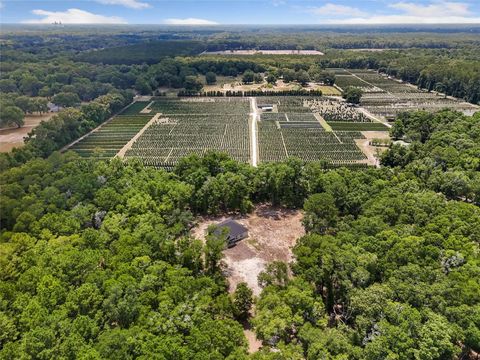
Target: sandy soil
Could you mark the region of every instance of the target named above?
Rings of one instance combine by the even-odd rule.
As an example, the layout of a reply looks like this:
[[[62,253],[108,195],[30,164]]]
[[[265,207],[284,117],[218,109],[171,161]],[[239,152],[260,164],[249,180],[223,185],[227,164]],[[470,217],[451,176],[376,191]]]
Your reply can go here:
[[[246,338],[248,342],[248,350],[249,354],[257,352],[262,346],[262,342],[261,341],[257,339],[256,334],[250,329],[248,328],[243,331]]]
[[[389,139],[389,131],[363,131],[361,132],[365,137],[365,139],[355,139],[355,143],[362,151],[366,155],[368,159],[366,162],[370,165],[379,167],[379,162],[376,155],[381,153],[387,149],[387,147],[382,147],[372,146],[369,144],[372,139]]]
[[[20,128],[16,128],[0,129],[0,152],[7,152],[11,151],[15,147],[21,147],[24,143],[24,139],[31,130],[40,124],[40,122],[44,120],[46,121],[50,119],[56,113],[46,113],[48,114],[36,115],[27,115],[25,118],[25,125]]]
[[[224,251],[224,256],[225,273],[229,282],[229,291],[232,292],[236,289],[237,283],[246,282],[255,295],[260,295],[261,289],[257,282],[257,275],[264,270],[267,264],[276,260],[290,262],[292,258],[291,247],[295,244],[297,239],[305,234],[302,222],[302,213],[298,211],[275,208],[265,205],[257,207],[250,215],[233,217],[249,229],[249,237],[241,241],[234,247]],[[202,219],[192,232],[196,238],[204,239],[206,230],[210,224],[217,223],[225,219],[225,217]]]

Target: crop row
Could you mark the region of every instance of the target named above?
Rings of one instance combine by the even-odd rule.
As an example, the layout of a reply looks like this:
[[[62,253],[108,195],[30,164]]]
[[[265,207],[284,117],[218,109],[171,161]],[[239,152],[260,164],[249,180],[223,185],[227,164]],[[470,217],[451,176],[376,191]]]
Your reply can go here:
[[[143,110],[149,103],[148,101],[136,101],[131,104],[119,114],[122,115],[138,115],[142,109]]]
[[[358,138],[363,138],[360,132],[352,132],[350,135],[340,131],[338,135],[331,132],[326,132],[321,128],[307,128],[285,127],[283,126],[290,123],[282,122],[279,130],[273,122],[263,122],[259,124],[259,134],[258,136],[260,161],[279,161],[283,160],[289,156],[294,156],[306,161],[328,160],[332,162],[337,162],[354,163],[361,160],[366,160],[365,156],[355,144],[353,140],[355,136]]]
[[[121,115],[116,117],[72,146],[70,150],[76,151],[80,156],[93,156],[112,157],[136,135],[140,129],[144,127],[151,118],[151,115],[146,116],[132,115],[134,116]]]
[[[227,153],[233,158],[239,161],[246,162],[250,161],[250,142],[248,122],[249,103],[243,99],[223,99],[215,101],[205,98],[204,101],[180,100],[166,100],[156,101],[151,107],[162,113],[159,119],[153,124],[149,126],[126,153],[127,158],[140,158],[146,166],[158,167],[170,167],[175,165],[181,157],[191,154],[203,155],[207,150],[215,150]]]
[[[164,114],[244,114],[249,112],[250,108],[248,99],[236,98],[189,98],[180,100],[176,99],[164,99],[155,101],[150,107],[153,112],[160,112]]]
[[[384,124],[376,122],[365,123],[343,122],[328,122],[328,123],[334,131],[387,131],[388,129]]]

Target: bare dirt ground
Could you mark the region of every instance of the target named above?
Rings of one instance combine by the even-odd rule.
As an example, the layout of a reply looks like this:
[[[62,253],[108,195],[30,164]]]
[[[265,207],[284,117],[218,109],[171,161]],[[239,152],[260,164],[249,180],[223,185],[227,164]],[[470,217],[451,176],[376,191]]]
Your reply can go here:
[[[257,281],[257,277],[265,268],[268,263],[276,260],[289,262],[293,259],[291,247],[295,245],[297,239],[305,234],[301,221],[303,216],[300,211],[277,208],[266,205],[257,206],[251,214],[244,216],[237,216],[233,218],[248,228],[249,237],[241,241],[234,247],[224,251],[224,260],[225,270],[229,284],[229,291],[232,292],[236,289],[237,283],[246,282],[256,296],[262,291]],[[228,217],[222,217],[202,219],[192,232],[195,237],[201,239],[205,239],[205,232],[209,225],[220,222]]]
[[[361,132],[365,137],[365,139],[355,139],[356,144],[362,151],[366,155],[368,159],[366,162],[370,165],[379,167],[379,162],[377,156],[379,154],[387,149],[387,147],[379,147],[370,145],[370,141],[373,139],[389,139],[389,131],[363,131]]]
[[[0,152],[7,152],[11,151],[15,147],[21,147],[24,143],[24,139],[31,130],[40,124],[40,122],[44,120],[46,121],[50,119],[55,113],[45,113],[47,114],[35,115],[27,115],[25,118],[25,122],[24,126],[20,128],[16,128],[0,129]]]
[[[257,339],[255,332],[250,329],[251,328],[247,328],[243,331],[248,343],[248,350],[249,354],[257,352],[262,346],[262,342],[261,341]]]

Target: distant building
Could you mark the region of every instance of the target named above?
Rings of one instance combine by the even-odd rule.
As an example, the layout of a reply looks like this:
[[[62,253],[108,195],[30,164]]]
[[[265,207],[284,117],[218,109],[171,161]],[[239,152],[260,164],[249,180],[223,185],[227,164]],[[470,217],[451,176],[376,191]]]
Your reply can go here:
[[[47,105],[50,112],[58,112],[60,110],[59,106],[56,105],[50,102]]]
[[[228,243],[228,247],[232,247],[239,241],[247,237],[248,237],[248,229],[242,225],[232,219],[228,219],[218,224],[217,223],[215,230],[212,232],[216,235],[221,235],[225,230],[226,234],[226,239]]]
[[[258,108],[262,110],[262,111],[269,112],[273,111],[273,105],[269,104],[260,104],[259,103]]]

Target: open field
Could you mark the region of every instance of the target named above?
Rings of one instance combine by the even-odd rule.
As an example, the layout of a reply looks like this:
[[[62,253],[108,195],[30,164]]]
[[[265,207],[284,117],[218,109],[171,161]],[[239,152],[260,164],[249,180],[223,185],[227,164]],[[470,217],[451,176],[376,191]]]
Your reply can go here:
[[[369,130],[383,130],[383,124],[373,123],[355,109],[347,108],[348,112],[342,113],[343,105],[335,104],[339,101],[322,98],[300,97],[290,96],[288,97],[262,97],[257,99],[260,104],[272,104],[276,112],[261,113],[261,109],[251,109],[248,98],[159,98],[150,102],[136,102],[109,122],[69,148],[84,156],[91,156],[99,158],[123,157],[127,159],[138,158],[147,166],[171,168],[183,157],[193,153],[201,156],[210,150],[222,151],[239,161],[254,164],[261,162],[281,161],[292,155],[306,161],[326,160],[333,166],[344,166],[355,167],[364,166],[367,158],[355,144],[355,139],[364,139],[360,131]],[[317,117],[323,114],[318,110],[324,106],[331,110],[336,109],[345,116],[333,118],[346,120],[342,122],[327,122],[327,132]],[[261,116],[253,116],[251,111],[257,111]]]
[[[255,55],[259,54],[266,55],[306,55],[321,56],[325,54],[321,52],[316,50],[259,50],[254,49],[250,50],[235,50],[213,51],[205,51],[200,55]]]
[[[250,162],[250,138],[248,124],[248,120],[250,109],[248,99],[238,99],[222,98],[218,99],[194,98],[191,99],[176,100],[164,99],[156,101],[150,106],[152,113],[162,114],[143,133],[126,153],[125,158],[139,158],[147,165],[158,167],[170,167],[175,165],[180,158],[192,153],[202,155],[209,150],[217,150],[225,152],[238,161]]]
[[[50,112],[52,113],[48,113],[40,115],[27,115],[24,120],[25,124],[20,128],[16,128],[0,129],[0,152],[8,152],[15,148],[21,147],[24,143],[24,139],[32,129],[39,125],[41,121],[47,121],[56,113]]]
[[[327,131],[317,118],[320,114],[318,110],[323,105],[333,107],[338,101],[320,98],[284,97],[269,97],[261,100],[265,102],[271,102],[278,109],[278,113],[262,113],[258,128],[259,157],[261,162],[281,161],[291,156],[297,157],[305,161],[327,160],[333,165],[340,165],[353,167],[364,166],[366,157],[355,144],[354,139],[362,139],[363,135],[356,130],[346,129],[349,131]],[[363,121],[369,123],[368,119],[358,116],[358,121]],[[360,126],[364,122],[359,122]]]

